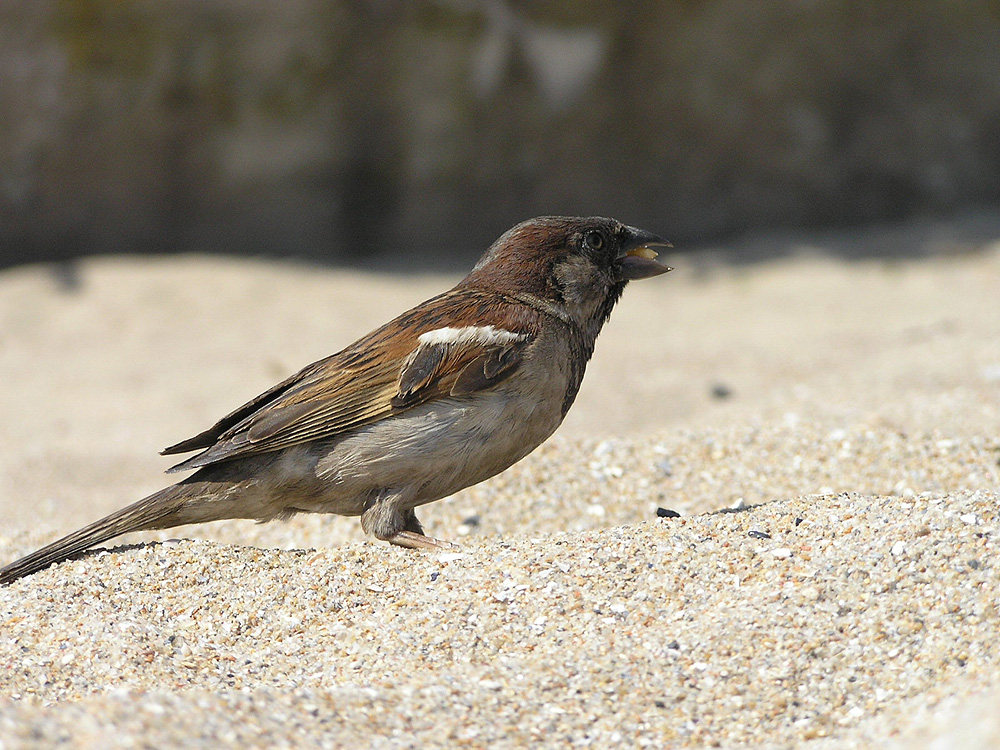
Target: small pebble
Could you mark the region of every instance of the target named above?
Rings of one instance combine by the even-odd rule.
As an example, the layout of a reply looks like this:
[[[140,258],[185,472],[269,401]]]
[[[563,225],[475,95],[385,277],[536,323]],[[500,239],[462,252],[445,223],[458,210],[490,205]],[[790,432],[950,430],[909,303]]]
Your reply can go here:
[[[724,400],[730,398],[732,395],[732,390],[728,385],[721,383],[715,383],[711,388],[711,395],[713,399],[720,400]]]

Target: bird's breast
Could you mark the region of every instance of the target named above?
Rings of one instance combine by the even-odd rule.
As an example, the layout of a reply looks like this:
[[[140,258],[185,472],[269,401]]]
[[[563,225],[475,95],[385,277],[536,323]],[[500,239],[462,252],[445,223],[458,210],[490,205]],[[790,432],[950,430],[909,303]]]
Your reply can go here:
[[[527,455],[553,433],[562,421],[567,391],[578,385],[567,342],[564,338],[540,336],[528,350],[518,371],[495,387],[457,398],[444,398],[420,405],[393,417],[361,428],[322,448],[316,469],[318,476],[350,493],[374,491],[383,488],[403,489],[408,498],[405,504],[413,506],[436,500],[497,474]]]

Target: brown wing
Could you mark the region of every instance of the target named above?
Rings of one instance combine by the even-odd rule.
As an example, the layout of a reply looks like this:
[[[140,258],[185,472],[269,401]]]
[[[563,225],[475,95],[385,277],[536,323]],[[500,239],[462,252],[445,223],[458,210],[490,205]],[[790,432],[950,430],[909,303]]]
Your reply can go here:
[[[514,372],[521,361],[523,351],[530,339],[526,333],[507,340],[499,341],[488,337],[450,342],[445,341],[421,342],[402,368],[395,392],[391,398],[391,404],[398,409],[407,408],[445,395],[460,396],[488,388],[500,382]]]
[[[512,374],[520,363],[523,350],[533,337],[530,333],[455,337],[429,335],[421,339],[421,333],[458,330],[453,320],[463,312],[463,304],[445,295],[414,309],[337,354],[314,363],[233,412],[201,434],[164,450],[165,455],[203,448],[202,452],[168,470],[187,470],[249,454],[269,452],[320,439],[329,438],[445,395],[460,396],[488,388]]]

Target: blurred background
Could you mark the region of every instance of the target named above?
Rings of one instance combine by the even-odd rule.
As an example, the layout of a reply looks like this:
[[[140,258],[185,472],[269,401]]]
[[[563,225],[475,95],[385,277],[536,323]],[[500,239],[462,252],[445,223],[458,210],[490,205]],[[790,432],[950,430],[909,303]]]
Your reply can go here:
[[[3,0],[0,8],[0,266],[97,254],[203,252],[258,256],[291,256],[362,265],[382,258],[464,267],[508,226],[538,213],[605,214],[657,231],[683,246],[773,231],[839,227],[973,214],[995,216],[1000,205],[1000,1],[988,0],[681,0],[675,2],[454,0]]]

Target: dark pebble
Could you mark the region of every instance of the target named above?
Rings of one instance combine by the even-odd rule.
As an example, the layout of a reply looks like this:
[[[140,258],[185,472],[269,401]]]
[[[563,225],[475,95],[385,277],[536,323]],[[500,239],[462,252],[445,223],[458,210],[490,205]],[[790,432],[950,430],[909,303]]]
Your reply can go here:
[[[732,395],[732,391],[729,386],[722,383],[716,383],[711,388],[711,395],[714,399],[723,400],[730,398]]]

